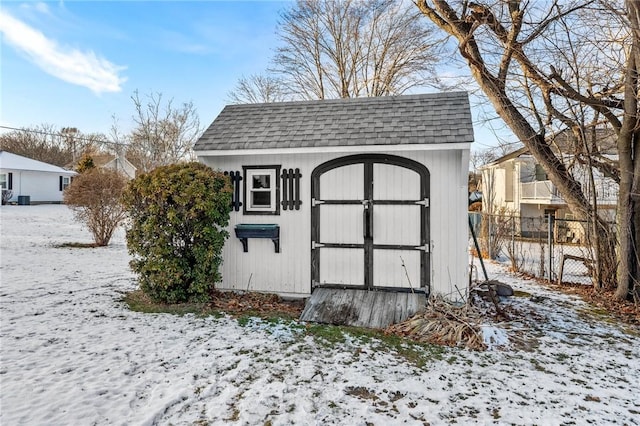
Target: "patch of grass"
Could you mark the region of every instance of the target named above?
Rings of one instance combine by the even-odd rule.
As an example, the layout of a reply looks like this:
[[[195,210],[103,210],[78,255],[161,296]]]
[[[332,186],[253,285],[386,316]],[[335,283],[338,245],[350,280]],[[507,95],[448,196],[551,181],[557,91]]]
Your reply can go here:
[[[343,330],[343,329],[348,327],[310,323],[306,325],[305,330],[307,334],[313,336],[316,341],[326,347],[331,347],[337,344],[341,344],[345,343],[347,339]]]
[[[530,361],[534,369],[538,371],[545,372],[549,372],[537,359],[532,358]]]
[[[345,393],[363,400],[367,400],[376,401],[380,399],[374,392],[367,388],[360,386],[350,386],[345,389]]]
[[[424,368],[430,362],[437,360],[442,360],[446,349],[441,346],[425,343],[421,343],[410,340],[406,338],[395,335],[383,335],[379,337],[380,341],[376,348],[378,350],[388,349],[415,366],[419,368]]]
[[[245,327],[249,326],[256,318],[272,325],[281,325],[290,329],[295,339],[302,339],[307,336],[312,336],[316,343],[329,349],[351,342],[361,346],[369,344],[374,351],[391,353],[417,367],[422,368],[434,360],[441,360],[446,349],[441,346],[418,342],[393,334],[386,334],[381,330],[344,326],[309,323],[300,323],[292,310],[280,311],[276,309],[259,311],[246,310],[240,313],[236,312],[236,319],[239,325]],[[166,313],[178,315],[193,314],[200,316],[210,316],[221,317],[226,311],[207,303],[193,303],[173,304],[157,303],[152,300],[141,290],[135,290],[124,295],[122,300],[132,311],[146,313]]]
[[[235,422],[239,420],[240,416],[240,412],[234,405],[232,408],[232,411],[229,417],[224,420],[231,422]]]
[[[579,308],[577,311],[585,316],[589,317],[598,318],[604,320],[609,320],[611,317],[610,311],[602,307],[598,307],[590,305],[586,305],[586,307]]]
[[[136,290],[125,294],[122,300],[132,311],[146,313],[166,313],[178,315],[193,314],[201,316],[214,316],[218,317],[223,314],[219,311],[211,308],[205,303],[192,303],[168,304],[155,302],[141,290]]]
[[[247,315],[243,315],[235,319],[237,320],[237,321],[240,326],[244,327],[248,326],[253,316]]]
[[[496,419],[496,420],[501,418],[500,411],[500,409],[498,408],[494,408],[491,410],[491,414],[494,419]]]
[[[95,248],[100,246],[95,243],[91,243],[71,242],[63,242],[65,243],[55,244],[54,247],[57,248]]]
[[[350,340],[354,340],[361,344],[371,344],[373,350],[383,352],[393,353],[419,368],[423,368],[430,361],[442,359],[445,349],[441,346],[419,343],[396,335],[386,334],[379,330],[354,327],[330,325],[314,324],[307,324],[305,330],[307,335],[313,336],[317,342],[327,347],[332,347],[338,344],[343,344]]]

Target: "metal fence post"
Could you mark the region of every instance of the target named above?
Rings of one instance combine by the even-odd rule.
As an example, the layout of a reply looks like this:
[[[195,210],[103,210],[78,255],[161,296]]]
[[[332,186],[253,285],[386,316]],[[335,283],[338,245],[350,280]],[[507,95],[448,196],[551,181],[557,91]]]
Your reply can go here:
[[[548,215],[548,250],[549,254],[548,261],[548,276],[549,282],[553,282],[553,268],[552,270],[553,264],[553,234],[554,222],[555,216],[549,213]]]

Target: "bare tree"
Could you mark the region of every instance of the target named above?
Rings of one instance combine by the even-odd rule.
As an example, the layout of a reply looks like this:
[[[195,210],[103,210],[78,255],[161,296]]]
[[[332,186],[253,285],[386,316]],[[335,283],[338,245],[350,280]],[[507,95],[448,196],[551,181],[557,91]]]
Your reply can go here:
[[[273,76],[266,74],[254,74],[247,77],[241,77],[238,81],[235,88],[228,95],[228,101],[235,104],[260,103],[279,102],[292,99],[281,80]]]
[[[640,238],[640,156],[640,131],[638,107],[638,67],[640,63],[640,3],[633,1],[576,0],[541,2],[525,2],[518,0],[497,0],[488,5],[474,3],[464,0],[414,0],[420,11],[458,43],[458,50],[479,87],[494,107],[496,112],[528,149],[558,189],[574,215],[591,223],[600,237],[596,244],[597,276],[596,287],[617,287],[616,296],[621,298],[640,293],[640,270],[637,249]],[[581,183],[570,171],[563,155],[554,149],[549,136],[565,129],[570,133],[574,142],[570,154],[583,153],[589,167],[615,170],[619,183],[618,221],[619,265],[616,277],[615,235],[598,215]],[[609,164],[597,151],[597,145],[589,144],[589,136],[599,127],[611,129],[615,135],[619,160],[617,165]]]
[[[73,161],[84,153],[99,150],[105,139],[104,135],[95,133],[89,134],[84,134],[76,128],[65,127],[58,131],[53,125],[47,124],[12,131],[0,135],[0,149],[33,159],[63,167],[69,166]]]
[[[172,98],[164,103],[162,93],[152,93],[146,96],[144,100],[140,98],[138,91],[135,91],[131,98],[135,107],[133,118],[135,126],[131,133],[127,155],[139,167],[142,172],[147,172],[156,167],[191,159],[193,155],[192,148],[202,131],[196,109],[191,101],[184,103],[179,107],[174,107]]]
[[[498,159],[500,155],[496,148],[487,148],[485,149],[472,151],[470,155],[470,161],[475,171],[486,165]]]
[[[287,88],[299,99],[318,99],[394,95],[401,94],[413,87],[438,83],[433,70],[438,58],[439,42],[433,38],[433,31],[407,3],[393,0],[297,0],[295,4],[282,13],[277,33],[283,43],[276,51],[272,72],[282,76]]]

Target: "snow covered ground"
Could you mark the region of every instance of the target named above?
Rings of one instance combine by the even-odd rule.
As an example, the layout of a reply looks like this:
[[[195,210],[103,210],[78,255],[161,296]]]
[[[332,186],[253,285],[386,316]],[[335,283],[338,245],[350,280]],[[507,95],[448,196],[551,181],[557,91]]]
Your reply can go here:
[[[349,337],[341,344],[327,344],[304,333],[304,327],[255,321],[240,325],[235,319],[132,313],[119,299],[135,287],[121,230],[107,248],[56,248],[57,243],[92,241],[88,232],[72,220],[71,212],[63,205],[48,206],[2,206],[0,210],[1,255],[0,322],[0,425],[69,425],[236,424],[240,425],[333,424],[363,425],[426,424],[640,424],[640,331],[626,329],[604,319],[584,315],[586,305],[575,297],[556,294],[531,282],[508,275],[500,265],[488,264],[490,277],[508,283],[524,293],[506,302],[529,314],[529,320],[490,328],[501,341],[506,336],[511,347],[478,353],[452,348],[433,354],[425,349],[423,366],[391,351],[376,349],[378,342]]]

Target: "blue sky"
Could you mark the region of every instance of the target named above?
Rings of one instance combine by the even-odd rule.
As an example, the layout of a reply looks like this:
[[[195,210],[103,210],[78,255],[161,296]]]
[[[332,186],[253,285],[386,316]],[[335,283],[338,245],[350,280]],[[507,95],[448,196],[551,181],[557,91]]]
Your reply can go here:
[[[225,105],[228,92],[233,89],[239,77],[262,72],[267,68],[278,41],[275,32],[280,10],[288,4],[281,1],[143,1],[67,1],[47,2],[3,0],[0,6],[0,126],[23,127],[49,123],[58,128],[75,127],[86,133],[98,132],[108,133],[115,115],[123,132],[130,130],[133,104],[130,98],[136,89],[142,94],[159,92],[178,103],[192,101],[197,109],[202,126],[207,126]],[[476,124],[476,141],[491,145],[495,137],[483,126]]]

